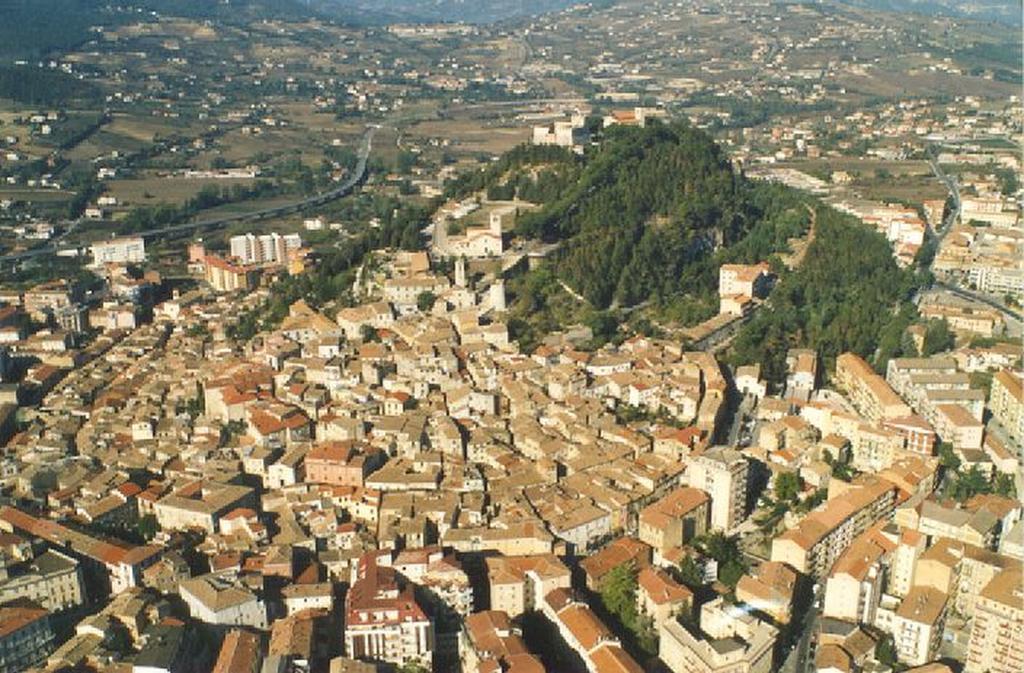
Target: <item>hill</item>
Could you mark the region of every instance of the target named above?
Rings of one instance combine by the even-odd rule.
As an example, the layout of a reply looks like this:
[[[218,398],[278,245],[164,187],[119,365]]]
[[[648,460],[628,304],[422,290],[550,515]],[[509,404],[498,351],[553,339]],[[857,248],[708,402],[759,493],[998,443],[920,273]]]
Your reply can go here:
[[[681,123],[651,123],[645,128],[611,127],[599,146],[588,151],[584,159],[546,160],[545,177],[523,183],[521,170],[506,161],[491,169],[490,191],[500,191],[515,182],[515,194],[526,200],[541,200],[545,205],[518,218],[517,235],[561,244],[553,264],[559,278],[599,309],[651,301],[669,307],[689,303],[713,304],[717,264],[725,261],[756,262],[786,249],[786,239],[800,234],[806,224],[806,213],[798,207],[799,197],[772,185],[752,183],[733,169],[729,160],[706,132]],[[528,161],[529,151],[512,157]],[[493,174],[504,171],[498,180]]]

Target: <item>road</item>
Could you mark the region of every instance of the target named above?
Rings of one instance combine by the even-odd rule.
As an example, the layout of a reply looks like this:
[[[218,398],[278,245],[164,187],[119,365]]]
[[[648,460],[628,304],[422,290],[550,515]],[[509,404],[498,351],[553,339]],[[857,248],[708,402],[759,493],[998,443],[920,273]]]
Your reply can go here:
[[[156,238],[201,229],[219,228],[230,223],[276,217],[300,211],[306,208],[321,205],[346,195],[365,178],[368,160],[372,147],[372,142],[376,127],[371,125],[364,134],[357,153],[358,161],[352,173],[336,188],[287,204],[252,212],[194,221],[141,231],[133,234],[147,239]],[[0,263],[11,263],[42,255],[54,254],[76,250],[82,246],[68,245],[61,245],[59,243],[20,253],[0,256]]]

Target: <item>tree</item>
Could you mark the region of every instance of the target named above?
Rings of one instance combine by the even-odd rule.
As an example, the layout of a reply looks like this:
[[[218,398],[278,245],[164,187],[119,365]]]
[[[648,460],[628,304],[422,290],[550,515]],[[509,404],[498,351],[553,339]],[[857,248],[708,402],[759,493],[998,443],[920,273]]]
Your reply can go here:
[[[372,325],[366,324],[360,325],[360,337],[363,342],[369,342],[376,341],[378,337],[377,330]]]
[[[891,668],[895,667],[897,660],[897,655],[892,635],[887,633],[882,636],[876,645],[875,656],[878,661],[885,666]]]
[[[955,453],[951,444],[946,442],[941,442],[938,447],[938,455],[941,465],[951,471],[956,471],[960,466],[961,462],[959,458]]]
[[[700,587],[704,584],[704,574],[699,564],[690,556],[686,556],[679,565],[680,578],[683,584],[692,589],[696,589]]]
[[[748,570],[736,536],[729,536],[720,531],[715,531],[695,539],[695,544],[718,563],[719,580],[733,588],[740,578]]]
[[[136,526],[137,532],[147,542],[153,539],[160,528],[156,518],[153,514],[148,514],[138,519]]]
[[[923,342],[921,356],[928,357],[936,353],[948,351],[955,347],[955,336],[949,328],[948,323],[942,319],[935,319],[928,322]]]
[[[797,500],[801,491],[801,481],[799,476],[794,472],[782,472],[775,476],[773,488],[776,500],[781,502],[792,503]]]
[[[432,292],[426,291],[421,293],[417,297],[417,307],[422,312],[427,312],[432,308],[436,300],[436,295]]]

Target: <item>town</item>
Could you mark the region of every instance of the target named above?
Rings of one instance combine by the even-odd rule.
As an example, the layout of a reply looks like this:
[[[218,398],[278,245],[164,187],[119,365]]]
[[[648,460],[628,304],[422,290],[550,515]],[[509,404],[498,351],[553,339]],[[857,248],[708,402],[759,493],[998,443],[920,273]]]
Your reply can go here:
[[[246,19],[106,7],[87,37],[0,70],[0,672],[195,673],[1017,673],[1024,664],[1024,309],[1020,65],[998,50],[1014,29],[952,16],[914,17],[835,4],[666,2],[569,5],[492,24],[394,20],[365,28],[302,13]],[[21,91],[10,73],[40,79],[53,94]],[[952,49],[955,29],[972,36],[972,49]]]

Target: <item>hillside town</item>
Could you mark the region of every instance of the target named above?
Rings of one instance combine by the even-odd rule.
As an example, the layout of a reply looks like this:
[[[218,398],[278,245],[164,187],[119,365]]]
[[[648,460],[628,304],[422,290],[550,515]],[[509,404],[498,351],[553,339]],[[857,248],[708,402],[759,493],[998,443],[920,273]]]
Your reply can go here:
[[[454,3],[464,15],[431,19],[452,1],[364,3],[331,16],[328,2],[141,0],[95,8],[72,39],[12,55],[0,38],[0,673],[1017,673],[1024,669],[1024,246],[1019,30],[959,13],[912,14],[864,2],[780,3],[710,0],[545,1],[504,15],[502,2]]]

